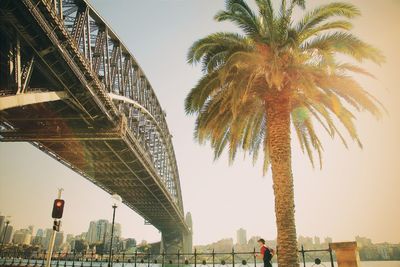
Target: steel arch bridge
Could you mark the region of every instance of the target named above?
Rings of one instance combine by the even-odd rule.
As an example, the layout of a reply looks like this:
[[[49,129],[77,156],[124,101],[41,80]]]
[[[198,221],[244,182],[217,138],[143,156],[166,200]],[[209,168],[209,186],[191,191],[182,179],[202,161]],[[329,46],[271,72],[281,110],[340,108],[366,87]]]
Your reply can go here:
[[[185,222],[179,176],[170,134],[163,110],[150,83],[136,60],[119,38],[86,0],[0,0],[0,142],[29,142],[109,193],[118,193],[127,205],[162,232],[162,243],[167,250],[177,249],[192,250],[184,244],[191,244],[191,225]]]

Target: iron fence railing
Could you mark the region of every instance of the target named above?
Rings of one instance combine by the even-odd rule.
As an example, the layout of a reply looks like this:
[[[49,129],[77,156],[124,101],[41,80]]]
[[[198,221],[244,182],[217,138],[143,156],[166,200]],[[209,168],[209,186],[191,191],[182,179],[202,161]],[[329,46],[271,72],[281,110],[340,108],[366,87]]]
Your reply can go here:
[[[232,252],[196,252],[188,254],[178,252],[174,254],[172,253],[153,253],[149,252],[121,253],[112,254],[110,262],[109,254],[100,254],[92,252],[77,252],[63,253],[61,252],[53,253],[51,264],[52,267],[178,267],[182,266],[199,267],[258,267],[262,266],[262,260],[256,256],[257,251],[247,252],[239,252],[232,250]],[[46,250],[30,252],[24,251],[3,251],[0,255],[0,266],[44,267],[46,263]],[[334,267],[334,256],[331,248],[306,250],[302,247],[299,253],[302,266],[319,266]],[[279,250],[274,260],[279,256]]]

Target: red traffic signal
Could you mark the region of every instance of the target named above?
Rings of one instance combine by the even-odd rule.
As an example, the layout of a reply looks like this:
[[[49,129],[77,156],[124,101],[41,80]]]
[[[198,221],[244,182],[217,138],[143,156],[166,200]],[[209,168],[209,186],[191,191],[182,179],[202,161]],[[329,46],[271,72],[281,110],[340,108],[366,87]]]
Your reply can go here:
[[[54,201],[52,213],[52,218],[57,219],[61,219],[63,214],[63,212],[65,201],[61,199],[55,199]]]

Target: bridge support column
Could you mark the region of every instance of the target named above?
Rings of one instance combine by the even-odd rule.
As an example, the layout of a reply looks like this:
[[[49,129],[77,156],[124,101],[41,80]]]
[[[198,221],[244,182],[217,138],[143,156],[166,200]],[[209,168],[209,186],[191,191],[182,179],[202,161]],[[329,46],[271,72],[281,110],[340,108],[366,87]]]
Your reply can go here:
[[[172,233],[162,233],[162,238],[160,248],[161,252],[170,253],[174,254],[180,251],[180,253],[192,253],[193,245],[193,224],[191,214],[189,211],[186,215],[185,220],[189,231],[183,231],[179,233],[178,232]]]
[[[185,254],[189,254],[192,253],[193,249],[193,243],[192,238],[193,240],[193,236],[192,232],[189,233],[184,235],[183,240],[183,251]]]
[[[184,247],[183,244],[184,243],[183,240],[182,236],[172,237],[172,238],[166,234],[162,234],[162,238],[160,247],[161,253],[166,252],[164,253],[171,254],[175,254],[179,251],[182,252]]]
[[[190,212],[189,212],[186,214],[185,221],[189,229],[189,232],[184,234],[183,237],[183,245],[184,243],[183,249],[184,253],[192,253],[193,247],[193,226],[192,217]]]

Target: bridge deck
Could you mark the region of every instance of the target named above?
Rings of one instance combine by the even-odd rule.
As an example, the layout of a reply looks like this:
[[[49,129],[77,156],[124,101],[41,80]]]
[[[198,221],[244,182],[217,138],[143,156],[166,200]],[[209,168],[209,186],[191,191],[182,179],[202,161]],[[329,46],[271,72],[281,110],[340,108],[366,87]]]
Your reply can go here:
[[[129,141],[129,137],[123,136],[118,127],[114,130],[96,129],[88,127],[87,120],[64,101],[56,101],[26,106],[22,109],[18,108],[10,109],[1,113],[2,120],[8,121],[18,131],[1,132],[3,142],[30,142],[41,150],[80,174],[111,194],[117,192],[122,198],[125,204],[149,221],[162,232],[173,232],[177,230],[176,223],[176,218],[171,205],[173,201],[166,192],[162,192],[163,187],[154,177],[153,172],[144,161],[144,155],[140,155],[140,147],[134,144],[134,140]]]

